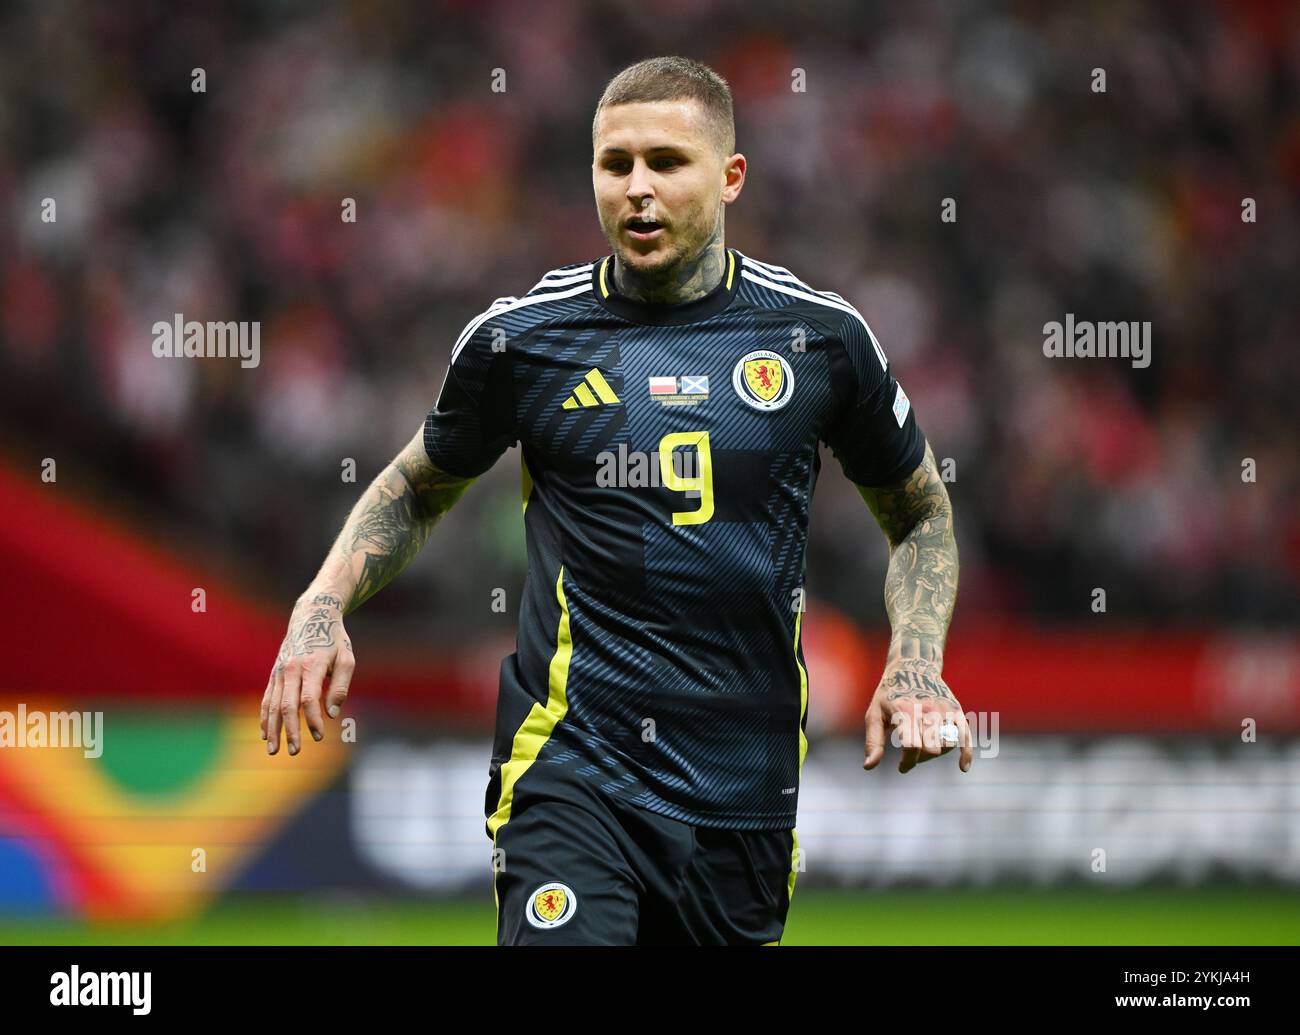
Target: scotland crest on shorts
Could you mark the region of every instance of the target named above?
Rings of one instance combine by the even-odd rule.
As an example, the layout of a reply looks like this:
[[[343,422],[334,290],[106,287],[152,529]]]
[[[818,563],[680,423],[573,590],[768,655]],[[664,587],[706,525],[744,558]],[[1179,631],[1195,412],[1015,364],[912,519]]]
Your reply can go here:
[[[784,358],[771,350],[756,350],[745,355],[736,365],[733,372],[733,386],[738,395],[749,405],[759,410],[773,410],[781,408],[790,400],[794,387],[793,373]]]
[[[526,918],[533,927],[544,929],[557,927],[568,921],[576,911],[577,899],[571,889],[559,882],[550,882],[540,887],[530,896],[526,908]]]

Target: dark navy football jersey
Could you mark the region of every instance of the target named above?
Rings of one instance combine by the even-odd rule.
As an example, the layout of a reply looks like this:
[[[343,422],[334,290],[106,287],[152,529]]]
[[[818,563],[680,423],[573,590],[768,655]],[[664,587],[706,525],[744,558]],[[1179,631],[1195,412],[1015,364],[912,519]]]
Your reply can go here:
[[[524,518],[529,564],[519,618],[517,651],[503,662],[486,810],[490,835],[507,819],[519,784],[559,768],[633,804],[695,825],[739,829],[785,829],[794,826],[809,689],[800,640],[809,508],[820,465],[817,444],[825,441],[849,478],[864,487],[893,483],[919,466],[926,446],[911,408],[863,316],[836,293],[813,290],[786,270],[729,250],[723,280],[708,296],[670,307],[637,302],[615,291],[611,257],[556,269],[521,297],[500,298],[462,331],[424,434],[425,449],[438,468],[466,477],[483,474],[511,444],[521,443]]]

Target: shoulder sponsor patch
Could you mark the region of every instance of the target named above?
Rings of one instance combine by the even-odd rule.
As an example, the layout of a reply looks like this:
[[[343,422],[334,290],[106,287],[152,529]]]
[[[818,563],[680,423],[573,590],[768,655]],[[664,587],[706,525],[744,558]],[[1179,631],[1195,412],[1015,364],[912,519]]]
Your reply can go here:
[[[897,424],[901,428],[905,421],[910,408],[910,402],[900,384],[896,384],[896,393],[892,408]]]

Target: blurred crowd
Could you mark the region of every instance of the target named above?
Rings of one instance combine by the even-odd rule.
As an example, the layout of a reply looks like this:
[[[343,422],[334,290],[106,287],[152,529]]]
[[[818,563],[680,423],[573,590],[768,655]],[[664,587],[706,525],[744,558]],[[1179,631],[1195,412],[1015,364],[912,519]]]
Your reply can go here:
[[[359,491],[415,432],[434,399],[459,329],[499,295],[524,293],[547,269],[605,254],[590,190],[590,118],[601,89],[622,66],[649,55],[679,52],[708,62],[730,81],[750,180],[727,214],[727,243],[851,300],[871,322],[952,481],[963,567],[957,620],[1094,622],[1092,589],[1106,588],[1108,619],[1130,623],[1293,623],[1300,615],[1300,473],[1295,396],[1300,380],[1300,7],[1293,3],[895,4],[593,0],[581,3],[13,4],[0,13],[0,399],[6,463],[59,459],[59,485],[287,605],[306,585]],[[516,587],[525,567],[514,454],[470,489],[409,573],[364,608],[369,621],[431,637],[489,632],[506,621],[488,606],[491,586]],[[886,547],[864,506],[828,455],[815,502],[809,589],[865,621],[879,622]],[[154,358],[152,324],[185,319],[261,321],[261,365]],[[1152,321],[1152,363],[1044,357],[1044,323],[1077,320]]]

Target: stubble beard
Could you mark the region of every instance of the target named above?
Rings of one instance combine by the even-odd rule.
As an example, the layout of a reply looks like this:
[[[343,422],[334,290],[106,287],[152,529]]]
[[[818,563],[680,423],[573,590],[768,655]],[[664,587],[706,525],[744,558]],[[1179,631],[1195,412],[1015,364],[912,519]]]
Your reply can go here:
[[[651,266],[629,263],[627,256],[642,257],[621,239],[622,228],[617,226],[611,241],[612,250],[619,260],[616,265],[618,290],[629,297],[651,302],[674,303],[703,295],[714,288],[717,277],[712,271],[700,268],[710,262],[710,252],[715,238],[720,239],[723,230],[720,211],[709,228],[690,227],[696,230],[689,245],[676,240],[667,255]],[[673,230],[675,237],[683,224],[674,222]]]

